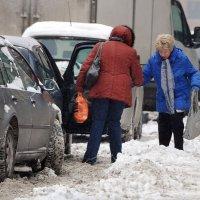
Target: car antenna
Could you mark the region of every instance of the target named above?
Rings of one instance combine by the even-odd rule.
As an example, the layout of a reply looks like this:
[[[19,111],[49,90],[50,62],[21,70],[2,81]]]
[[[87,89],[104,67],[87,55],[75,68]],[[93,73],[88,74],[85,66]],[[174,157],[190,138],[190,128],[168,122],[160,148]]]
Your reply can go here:
[[[69,0],[67,2],[68,6],[69,16],[70,25],[72,26],[71,17],[70,11],[70,7]]]

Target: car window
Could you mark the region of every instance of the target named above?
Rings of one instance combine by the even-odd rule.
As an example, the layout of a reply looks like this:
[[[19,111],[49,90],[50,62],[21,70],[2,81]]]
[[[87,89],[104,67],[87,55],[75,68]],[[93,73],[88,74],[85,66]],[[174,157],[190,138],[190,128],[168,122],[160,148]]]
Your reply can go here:
[[[2,72],[3,63],[0,61],[0,85],[4,85],[4,82]]]
[[[24,57],[33,70],[36,75],[43,84],[44,80],[43,80],[44,78],[41,72],[40,72],[42,68],[42,64],[41,64],[39,59],[37,58],[33,52],[23,47],[16,46],[17,49]]]
[[[43,75],[44,78],[47,79],[51,78],[53,79],[54,77],[54,75],[53,71],[50,66],[51,66],[51,65],[48,59],[45,55],[42,49],[41,48],[37,48],[37,52],[41,61],[43,65],[43,66],[40,70],[42,71]]]
[[[183,12],[181,8],[180,8],[178,4],[174,4],[173,6],[172,4],[172,18],[174,30],[174,35],[175,39],[181,42],[185,45],[187,45],[190,41],[190,37],[191,37],[189,28],[185,19],[184,13]]]
[[[0,85],[4,85],[3,77],[0,69]]]
[[[1,47],[0,50],[0,59],[3,64],[3,65],[2,69],[1,69],[4,80],[9,88],[23,90],[25,89],[23,83],[19,74],[17,70],[17,68],[14,62],[14,59],[8,50],[8,48],[6,47]]]
[[[92,47],[90,48],[86,48],[79,50],[79,51],[76,58],[76,63],[75,61],[73,68],[75,78],[76,77],[77,77],[79,73],[83,63],[87,57],[87,56],[91,50],[92,48]]]
[[[74,39],[66,38],[37,38],[41,43],[45,45],[51,54],[54,59],[57,60],[70,60],[71,58],[72,53],[76,44],[87,40]]]
[[[25,61],[23,57],[15,50],[11,48],[7,48],[9,49],[9,51],[14,58],[17,63],[20,67],[21,68],[25,71],[28,76],[31,77],[32,75],[32,71]]]
[[[42,69],[43,67],[41,62],[32,51],[29,51],[29,63],[32,68],[37,76],[43,84],[44,81],[44,77]]]
[[[14,61],[17,68],[24,84],[27,91],[34,92],[40,92],[40,90],[36,81],[36,78],[29,66],[24,59],[18,52],[11,48],[9,48],[9,51],[11,54],[15,59]]]
[[[30,62],[29,57],[29,50],[25,48],[17,46],[15,46],[19,52],[23,55],[28,62]]]

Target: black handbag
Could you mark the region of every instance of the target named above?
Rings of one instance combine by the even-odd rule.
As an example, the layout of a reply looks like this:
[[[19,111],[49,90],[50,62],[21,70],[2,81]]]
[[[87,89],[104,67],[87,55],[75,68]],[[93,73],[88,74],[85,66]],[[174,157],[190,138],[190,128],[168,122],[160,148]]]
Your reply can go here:
[[[98,49],[95,57],[88,71],[87,72],[85,80],[85,88],[86,90],[90,90],[93,85],[94,87],[94,85],[96,82],[98,78],[100,69],[100,63],[101,53],[103,45],[103,42],[101,42]]]

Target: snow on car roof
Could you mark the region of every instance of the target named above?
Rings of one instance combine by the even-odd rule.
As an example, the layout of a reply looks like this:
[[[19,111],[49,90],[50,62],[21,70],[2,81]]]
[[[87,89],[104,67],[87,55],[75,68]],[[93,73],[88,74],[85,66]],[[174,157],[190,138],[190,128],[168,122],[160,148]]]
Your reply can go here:
[[[32,25],[26,29],[22,36],[24,37],[29,36],[64,36],[83,37],[91,38],[104,39],[108,39],[110,34],[112,30],[112,27],[106,25],[94,23],[90,23],[64,22],[48,21],[44,21],[42,22],[38,22]]]

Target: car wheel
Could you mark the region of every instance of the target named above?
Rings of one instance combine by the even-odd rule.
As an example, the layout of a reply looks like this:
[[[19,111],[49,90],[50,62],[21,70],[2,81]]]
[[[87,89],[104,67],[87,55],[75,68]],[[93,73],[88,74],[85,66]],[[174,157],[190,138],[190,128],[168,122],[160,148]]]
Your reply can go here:
[[[61,172],[62,167],[64,160],[64,141],[63,132],[60,124],[58,120],[55,120],[54,124],[53,124],[51,133],[50,137],[48,150],[46,159],[45,164],[45,166],[50,168],[54,170],[56,174],[60,174]]]
[[[9,126],[7,133],[5,137],[1,143],[0,144],[0,181],[2,181],[6,178],[12,178],[13,176],[14,167],[15,159],[15,152],[14,137],[12,132],[12,128],[13,127]]]
[[[71,150],[72,138],[72,134],[66,133],[65,131],[65,154],[70,155],[71,154]]]

